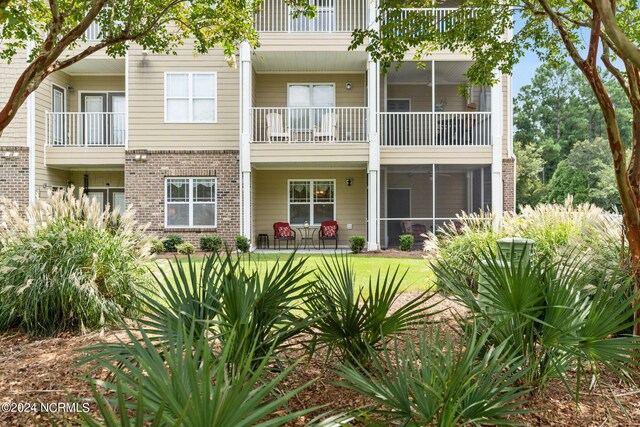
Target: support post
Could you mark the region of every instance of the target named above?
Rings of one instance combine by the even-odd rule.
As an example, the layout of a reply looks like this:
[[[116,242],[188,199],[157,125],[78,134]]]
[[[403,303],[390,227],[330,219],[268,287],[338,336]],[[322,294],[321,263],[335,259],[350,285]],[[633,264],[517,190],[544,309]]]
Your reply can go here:
[[[240,234],[252,241],[251,236],[252,234],[251,173],[250,145],[252,128],[251,124],[252,80],[251,49],[247,42],[243,42],[240,46],[240,84],[241,104],[240,108],[241,124],[240,149]],[[252,242],[252,246],[255,246],[255,242]]]
[[[368,215],[367,238],[367,250],[372,251],[380,248],[380,162],[379,114],[380,92],[380,76],[379,65],[369,55],[367,67],[367,81],[368,85],[367,90],[369,148],[368,171],[368,204],[367,211]],[[379,25],[377,21],[378,6],[377,1],[371,1],[369,5],[369,27],[377,30]]]
[[[503,213],[503,173],[502,169],[503,135],[504,128],[503,117],[503,105],[502,74],[497,70],[498,81],[491,89],[491,126],[492,148],[492,179],[491,183],[492,193],[492,210],[495,216],[493,226],[495,230],[499,227]]]

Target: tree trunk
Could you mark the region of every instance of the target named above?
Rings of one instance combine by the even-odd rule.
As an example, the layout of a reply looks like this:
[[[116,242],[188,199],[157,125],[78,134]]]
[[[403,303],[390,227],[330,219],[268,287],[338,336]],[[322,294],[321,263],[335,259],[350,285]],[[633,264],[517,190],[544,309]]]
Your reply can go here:
[[[640,278],[640,226],[636,224],[633,224],[628,221],[626,214],[624,218],[625,232],[629,246],[629,250],[632,266],[634,273],[634,281],[635,285],[634,288],[637,292],[639,288]],[[640,312],[640,310],[634,313],[634,320],[638,321],[634,326],[634,335],[640,336]],[[634,302],[634,306],[640,304],[640,296]]]

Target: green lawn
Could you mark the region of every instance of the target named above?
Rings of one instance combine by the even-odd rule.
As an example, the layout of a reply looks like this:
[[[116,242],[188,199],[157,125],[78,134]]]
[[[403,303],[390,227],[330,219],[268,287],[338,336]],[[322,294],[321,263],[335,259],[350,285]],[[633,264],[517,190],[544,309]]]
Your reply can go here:
[[[402,288],[413,291],[429,289],[433,284],[433,275],[426,260],[419,258],[393,258],[366,256],[350,255],[349,258],[354,267],[357,286],[366,286],[370,276],[376,276],[379,270],[385,271],[389,267],[393,270],[398,266],[400,272],[407,271]],[[284,261],[288,255],[284,254],[247,254],[242,257],[247,266],[261,270],[272,266],[279,260]],[[307,257],[306,267],[313,270],[322,263],[322,255],[296,255],[296,259]],[[165,270],[168,266],[168,260],[163,259],[156,262]],[[187,258],[179,258],[180,262],[185,263]],[[202,262],[202,258],[193,258],[197,262]]]

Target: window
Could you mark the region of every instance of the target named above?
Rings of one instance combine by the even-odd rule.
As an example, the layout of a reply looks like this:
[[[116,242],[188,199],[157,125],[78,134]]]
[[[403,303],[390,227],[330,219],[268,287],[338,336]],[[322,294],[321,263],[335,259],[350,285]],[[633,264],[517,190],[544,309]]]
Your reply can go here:
[[[217,211],[216,178],[166,178],[165,195],[165,226],[168,228],[176,227],[181,228],[189,227],[196,228],[211,228],[216,227]]]
[[[217,119],[217,77],[216,73],[165,73],[165,122],[188,123],[215,123]]]
[[[289,180],[289,221],[291,224],[298,225],[302,224],[306,221],[313,225],[320,225],[321,222],[335,219],[335,180]]]
[[[296,130],[309,130],[321,122],[322,115],[332,111],[335,106],[335,88],[334,84],[328,84],[289,84],[288,89],[288,105],[291,109],[291,127]]]

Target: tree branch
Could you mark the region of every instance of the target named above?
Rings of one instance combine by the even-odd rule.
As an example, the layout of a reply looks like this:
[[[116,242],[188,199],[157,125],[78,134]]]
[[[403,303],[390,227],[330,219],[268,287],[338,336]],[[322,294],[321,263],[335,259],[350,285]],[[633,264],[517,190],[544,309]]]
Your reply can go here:
[[[594,0],[595,5],[601,14],[601,18],[605,26],[605,30],[609,36],[613,44],[615,44],[619,51],[631,61],[635,66],[640,68],[640,49],[627,37],[618,24],[615,15],[615,13],[610,0]]]

